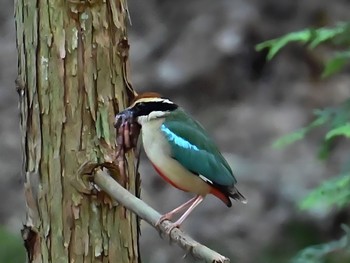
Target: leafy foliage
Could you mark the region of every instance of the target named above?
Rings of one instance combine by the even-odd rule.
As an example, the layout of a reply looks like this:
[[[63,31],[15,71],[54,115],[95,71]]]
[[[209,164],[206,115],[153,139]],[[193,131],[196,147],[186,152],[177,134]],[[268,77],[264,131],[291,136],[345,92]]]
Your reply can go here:
[[[329,131],[326,136],[327,141],[328,140],[334,138],[336,136],[344,136],[348,138],[350,138],[350,123],[348,122],[347,122],[342,125]]]
[[[322,74],[322,77],[328,77],[340,71],[346,64],[349,61],[350,57],[350,50],[346,50],[348,51],[337,52],[334,56],[334,57],[329,60],[326,64]]]
[[[324,124],[329,120],[329,116],[328,111],[320,113],[321,112],[316,111],[315,114],[316,116],[319,115],[316,119],[307,126],[300,129],[292,133],[286,135],[282,137],[274,142],[273,147],[278,148],[282,148],[302,139],[311,131],[315,128],[320,126]]]
[[[338,207],[344,207],[350,203],[350,173],[349,173],[324,181],[320,186],[315,189],[299,204],[302,209],[309,209],[317,207],[324,207],[336,205]]]
[[[310,49],[314,49],[321,44],[327,43],[339,48],[326,63],[321,77],[328,77],[342,70],[346,64],[350,61],[350,22],[337,24],[333,29],[325,27],[316,29],[307,29],[297,32],[288,33],[284,36],[264,42],[256,46],[257,51],[268,48],[267,60],[271,60],[284,46],[291,42],[297,42],[305,45]],[[325,134],[320,146],[319,158],[328,158],[334,141],[342,137],[346,139],[350,139],[350,98],[349,98],[337,106],[314,111],[315,119],[308,125],[290,134],[288,134],[277,140],[273,145],[276,148],[282,148],[302,139],[315,129],[321,127],[326,127],[328,130]],[[334,206],[341,208],[350,205],[350,164],[346,172],[333,178],[326,180],[315,189],[309,193],[300,204],[300,209],[312,209],[319,207],[330,207]],[[344,225],[343,228],[346,233],[341,239],[318,245],[308,247],[299,252],[289,263],[310,263],[325,262],[324,258],[327,254],[344,249],[350,252],[350,228]]]
[[[349,46],[350,40],[350,23],[348,22],[346,23],[340,23],[335,26],[336,27],[330,28],[325,27],[316,29],[311,28],[296,32],[289,33],[282,37],[266,41],[257,45],[256,47],[257,51],[260,51],[267,48],[268,50],[267,58],[270,60],[284,47],[288,44],[292,42],[297,42],[303,44],[307,44],[307,48],[314,49],[323,43],[329,42],[332,44]],[[348,63],[350,56],[350,49],[346,49],[345,51],[337,52],[326,64],[322,74],[323,77],[327,77],[339,71]]]
[[[282,137],[274,142],[273,147],[278,148],[282,148],[302,139],[310,132],[314,129],[323,125],[328,124],[329,130],[325,137],[324,143],[326,143],[338,136],[350,137],[350,98],[337,107],[330,107],[320,110],[315,110],[313,115],[317,118],[308,125],[292,133],[286,135]]]
[[[308,247],[300,251],[290,262],[291,263],[314,263],[323,262],[323,257],[328,254],[335,251],[343,249],[350,250],[350,229],[347,225],[342,225],[343,230],[345,231],[345,235],[341,238],[338,240],[332,241],[327,243],[316,245]]]

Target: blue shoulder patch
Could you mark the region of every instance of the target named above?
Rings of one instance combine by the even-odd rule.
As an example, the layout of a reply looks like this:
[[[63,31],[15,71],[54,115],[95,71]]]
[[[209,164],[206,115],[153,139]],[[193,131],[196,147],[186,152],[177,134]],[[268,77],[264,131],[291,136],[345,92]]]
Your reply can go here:
[[[189,149],[197,151],[199,151],[198,147],[192,144],[183,138],[180,137],[173,132],[163,124],[161,126],[161,130],[166,134],[167,138],[177,145],[183,148]]]

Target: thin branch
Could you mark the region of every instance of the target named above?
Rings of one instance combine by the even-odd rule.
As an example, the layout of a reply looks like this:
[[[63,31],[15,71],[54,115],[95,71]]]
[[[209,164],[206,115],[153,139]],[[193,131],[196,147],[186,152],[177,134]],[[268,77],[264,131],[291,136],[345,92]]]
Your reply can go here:
[[[130,193],[112,178],[105,170],[97,169],[94,174],[94,182],[114,199],[127,208],[136,214],[159,231],[164,235],[169,237],[170,241],[174,242],[193,256],[193,257],[206,262],[215,263],[230,263],[229,259],[201,244],[194,240],[189,236],[178,228],[174,228],[170,233],[170,236],[167,232],[173,225],[170,221],[166,220],[162,222],[159,226],[155,226],[161,216],[159,213],[144,202]]]

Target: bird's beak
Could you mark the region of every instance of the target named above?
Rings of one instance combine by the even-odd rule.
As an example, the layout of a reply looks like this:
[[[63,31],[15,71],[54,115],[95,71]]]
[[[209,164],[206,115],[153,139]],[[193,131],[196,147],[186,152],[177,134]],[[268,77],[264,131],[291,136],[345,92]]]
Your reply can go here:
[[[126,108],[124,111],[120,112],[115,116],[114,125],[115,128],[118,128],[123,125],[127,122],[134,122],[135,115],[133,109],[131,108]]]

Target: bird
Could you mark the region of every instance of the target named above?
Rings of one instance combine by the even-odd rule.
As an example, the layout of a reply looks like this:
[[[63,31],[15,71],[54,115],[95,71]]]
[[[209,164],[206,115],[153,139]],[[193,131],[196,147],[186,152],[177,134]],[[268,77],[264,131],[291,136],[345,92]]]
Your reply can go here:
[[[123,111],[118,115],[133,116],[141,128],[141,133],[143,148],[150,162],[158,174],[167,182],[176,188],[186,192],[194,193],[195,197],[169,212],[162,215],[156,225],[158,225],[165,220],[172,220],[174,216],[185,210],[185,211],[172,226],[179,227],[194,209],[197,206],[201,203],[208,194],[212,194],[225,203],[227,207],[231,207],[232,203],[230,199],[236,200],[246,203],[246,199],[238,190],[235,185],[237,181],[229,165],[210,136],[200,123],[193,118],[181,107],[169,99],[161,96],[160,94],[153,92],[146,92],[136,96],[129,107]]]

